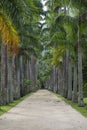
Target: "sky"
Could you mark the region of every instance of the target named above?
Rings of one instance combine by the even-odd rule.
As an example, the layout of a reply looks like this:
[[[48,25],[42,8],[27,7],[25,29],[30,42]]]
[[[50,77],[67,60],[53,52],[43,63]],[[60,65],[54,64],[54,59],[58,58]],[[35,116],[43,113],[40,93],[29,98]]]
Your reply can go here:
[[[47,0],[41,0],[41,3],[42,1],[44,11],[47,11],[47,6],[46,8],[45,4]]]
[[[46,11],[47,11],[47,6],[46,8],[45,4],[47,0],[41,0],[41,1],[43,5],[43,10]],[[43,24],[44,22],[45,24],[45,18],[44,20],[45,16],[41,15],[42,19],[42,20],[39,22]]]

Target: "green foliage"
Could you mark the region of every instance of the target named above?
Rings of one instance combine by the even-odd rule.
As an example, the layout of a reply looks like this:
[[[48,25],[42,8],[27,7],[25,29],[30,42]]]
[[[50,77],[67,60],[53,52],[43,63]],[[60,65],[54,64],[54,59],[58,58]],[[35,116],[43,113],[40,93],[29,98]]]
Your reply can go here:
[[[86,97],[87,97],[87,84],[86,82],[83,86],[83,96]]]
[[[84,89],[86,89],[86,86],[87,86],[86,84],[87,84],[87,40],[85,44],[83,44],[83,88],[84,88],[83,90],[85,91]],[[86,92],[87,92],[87,89]],[[85,87],[85,88],[84,87]]]
[[[20,52],[22,51],[21,48],[27,49],[26,53],[30,52],[36,54],[39,49],[38,50],[36,49],[40,47],[40,34],[41,30],[38,25],[38,23],[40,20],[41,19],[40,14],[44,13],[43,12],[42,9],[42,5],[40,1],[40,0],[14,0],[16,1],[8,0],[4,0],[0,1],[0,9],[3,9],[3,12],[6,12],[12,22],[16,27],[16,29],[18,33],[19,36],[20,34],[20,39],[21,43],[20,48],[21,51]],[[30,51],[33,50],[33,52]],[[27,54],[30,55],[30,54],[31,53]]]
[[[49,34],[48,37],[47,36],[49,42],[47,47],[48,47],[49,50],[51,47],[56,48],[55,51],[55,53],[53,53],[53,62],[54,64],[58,64],[58,61],[62,60],[62,56],[63,56],[61,52],[57,48],[61,47],[62,43],[64,45],[65,43],[66,47],[67,48],[68,48],[70,52],[70,55],[73,61],[77,61],[77,50],[78,32],[78,20],[80,19],[83,21],[80,24],[80,39],[82,42],[83,47],[87,42],[87,30],[86,26],[87,24],[87,20],[85,19],[86,15],[87,6],[86,5],[86,0],[84,2],[81,0],[73,1],[65,0],[61,2],[62,1],[56,0],[51,0],[53,1],[48,0],[46,5],[48,6],[48,11],[46,17],[46,21],[48,29],[48,31],[46,28],[46,32],[43,33],[48,34]],[[86,72],[85,72],[86,68],[85,66],[84,73],[85,73],[84,78],[86,79],[85,74],[86,76]],[[83,16],[82,14],[83,12]],[[60,53],[60,57],[59,55]],[[86,53],[85,54],[86,56]]]
[[[79,8],[79,12],[82,13],[87,9],[87,1],[86,0],[82,1],[84,0],[76,0],[78,1],[73,0],[71,3],[73,7],[77,8],[78,10]]]
[[[38,78],[42,84],[43,81],[45,85],[45,83],[46,83],[48,79],[50,74],[51,74],[52,68],[52,60],[51,62],[52,58],[52,53],[53,52],[49,51],[45,53],[44,56],[43,56],[39,58],[38,67]]]
[[[87,98],[84,98],[84,103],[87,104]]]
[[[83,73],[84,83],[86,83],[87,83],[87,18],[86,20],[87,14],[87,4],[86,0],[76,0],[78,1],[72,0],[62,0],[64,1],[56,0],[51,0],[53,1],[48,0],[46,4],[48,8],[48,10],[46,14],[46,21],[45,23],[47,24],[46,27],[43,32],[43,36],[45,36],[43,42],[46,51],[48,52],[52,49],[54,50],[51,56],[51,59],[49,56],[50,65],[51,67],[55,65],[57,66],[63,64],[66,68],[67,63],[63,62],[65,60],[62,58],[66,57],[66,62],[68,62],[66,52],[67,49],[69,53],[69,57],[72,63],[72,65],[77,62],[78,62],[78,44],[79,42],[81,46],[82,44],[83,50]],[[87,96],[86,92],[87,92],[86,87],[87,89],[86,84],[85,84],[83,88],[84,96]],[[67,80],[65,77],[64,81]],[[65,46],[65,48],[61,47],[64,46]],[[46,60],[46,64],[47,66],[47,62]],[[64,72],[64,73],[68,74],[65,72]],[[53,63],[52,61],[53,59]],[[49,76],[50,78],[50,75]]]
[[[63,57],[66,50],[66,47],[63,45],[59,46],[59,47],[55,49],[52,60],[53,60],[53,64],[57,66],[58,65],[60,65],[63,61]]]
[[[30,80],[25,80],[24,85],[25,87],[30,86],[32,85],[32,81]]]
[[[38,79],[36,83],[38,89],[39,88],[41,87],[41,83],[39,79]]]

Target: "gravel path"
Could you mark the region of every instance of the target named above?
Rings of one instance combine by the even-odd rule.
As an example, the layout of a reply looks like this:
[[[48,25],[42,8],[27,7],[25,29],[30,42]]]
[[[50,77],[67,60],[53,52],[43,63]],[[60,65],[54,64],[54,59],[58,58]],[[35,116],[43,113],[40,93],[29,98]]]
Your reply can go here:
[[[87,118],[84,118],[82,115],[72,108],[59,98],[58,98],[54,95],[49,92],[50,91],[44,90],[39,90],[31,96],[26,99],[6,113],[0,117],[0,130],[87,130]]]

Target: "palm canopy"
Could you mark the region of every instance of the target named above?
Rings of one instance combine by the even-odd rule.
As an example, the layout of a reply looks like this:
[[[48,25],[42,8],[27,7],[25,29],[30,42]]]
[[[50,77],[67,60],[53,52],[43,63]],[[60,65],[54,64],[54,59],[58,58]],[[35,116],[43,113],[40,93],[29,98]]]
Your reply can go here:
[[[19,40],[20,42],[18,34],[13,24],[10,19],[7,15],[6,13],[1,10],[0,11],[0,32],[1,38],[2,40],[4,45],[8,45],[8,48],[9,52],[14,53],[12,54],[17,53],[19,46]]]
[[[4,41],[7,45],[8,43],[10,47],[11,46],[14,44],[13,48],[14,48],[15,52],[17,50],[16,46],[16,42],[19,47],[19,44],[18,42],[22,43],[21,46],[22,46],[24,42],[25,45],[25,40],[27,45],[28,44],[29,44],[29,42],[32,42],[33,45],[32,39],[38,39],[33,37],[32,38],[29,28],[31,25],[34,29],[33,25],[37,24],[38,25],[37,21],[39,20],[40,19],[40,15],[42,12],[42,5],[39,0],[38,1],[34,0],[14,0],[16,1],[12,0],[3,0],[1,1],[0,2],[0,6],[1,10],[0,12],[4,12],[2,14],[3,16],[1,17],[4,17],[8,20],[4,21],[5,19],[3,19],[3,25],[5,21],[5,23],[10,27],[5,29],[7,30],[6,31],[4,30],[5,28],[3,28],[3,32],[4,32],[2,39],[2,41]],[[25,31],[25,27],[27,24],[27,28]],[[1,25],[0,28],[2,29]],[[8,31],[8,36],[7,34]],[[37,20],[36,19],[37,16]],[[20,40],[18,40],[19,38]],[[27,40],[28,42],[27,44]],[[11,50],[13,50],[12,48]]]

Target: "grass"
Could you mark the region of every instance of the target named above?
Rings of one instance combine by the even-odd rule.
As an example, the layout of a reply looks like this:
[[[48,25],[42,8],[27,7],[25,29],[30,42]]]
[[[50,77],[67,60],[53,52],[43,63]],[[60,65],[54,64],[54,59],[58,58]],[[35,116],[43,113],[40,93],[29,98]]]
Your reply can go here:
[[[87,104],[87,98],[84,98],[84,103]]]
[[[11,103],[4,106],[0,106],[0,116],[11,109],[12,108],[14,107],[22,101],[33,94],[34,93],[31,93],[27,94],[27,95],[20,98],[21,99],[16,100]]]
[[[54,93],[56,96],[60,98],[68,104],[73,108],[77,110],[79,112],[85,117],[87,118],[87,110],[85,106],[83,107],[79,107],[77,103],[73,103],[72,101],[68,100],[60,95],[55,93]],[[84,104],[87,104],[87,98],[84,98]],[[52,93],[53,93],[53,92],[52,91]]]

